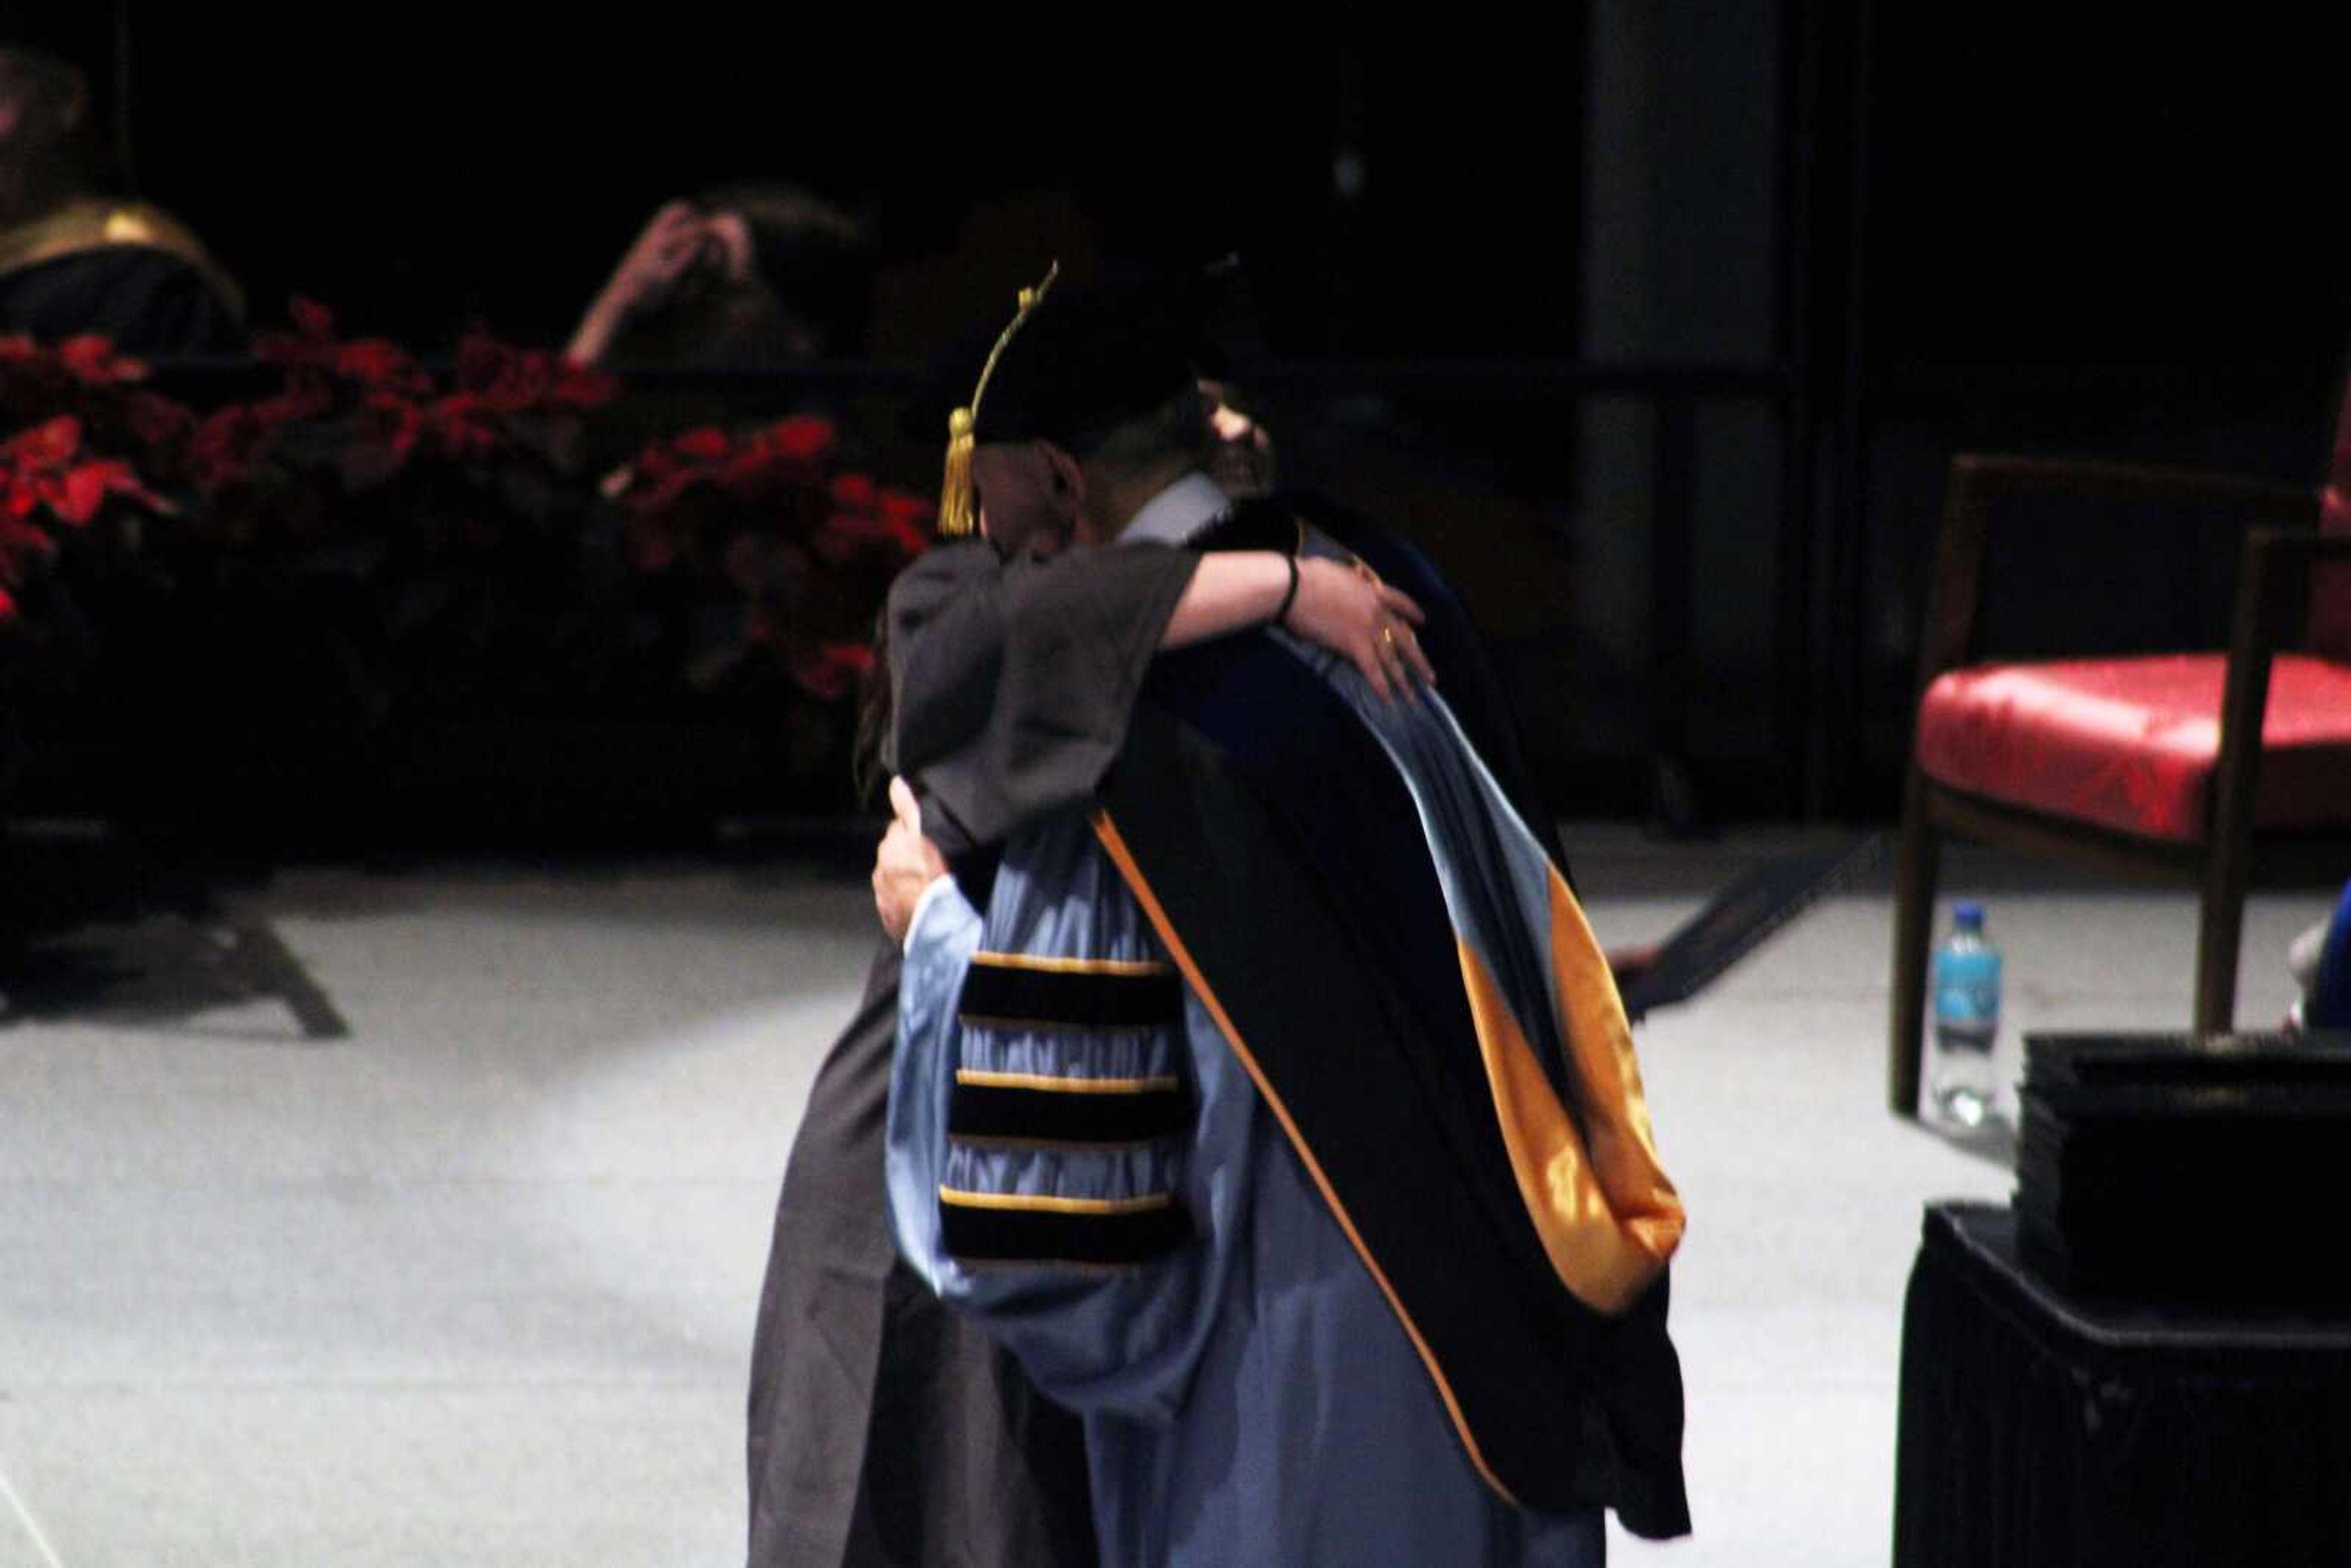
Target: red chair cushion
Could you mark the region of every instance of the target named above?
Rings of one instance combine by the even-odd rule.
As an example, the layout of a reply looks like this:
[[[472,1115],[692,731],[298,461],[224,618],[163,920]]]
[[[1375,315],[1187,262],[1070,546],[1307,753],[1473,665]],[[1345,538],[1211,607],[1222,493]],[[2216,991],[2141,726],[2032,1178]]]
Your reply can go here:
[[[2194,842],[2205,837],[2226,657],[2214,653],[2088,661],[1983,665],[1947,673],[1931,684],[1922,705],[1917,735],[1917,761],[1928,777],[1947,786],[2059,817],[2150,838]],[[2257,825],[2285,829],[2351,824],[2351,666],[2302,654],[2280,654],[2273,660],[2256,808]]]

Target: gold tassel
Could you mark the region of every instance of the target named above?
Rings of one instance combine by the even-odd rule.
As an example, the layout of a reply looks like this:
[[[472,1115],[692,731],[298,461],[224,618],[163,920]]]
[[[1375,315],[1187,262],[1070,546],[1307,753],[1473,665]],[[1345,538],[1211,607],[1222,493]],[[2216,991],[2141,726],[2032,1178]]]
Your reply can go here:
[[[972,471],[977,415],[989,380],[1003,352],[1059,276],[1058,261],[1054,262],[1038,286],[1019,291],[1016,315],[994,344],[975,387],[970,404],[952,411],[938,523],[939,533],[950,538],[970,535],[977,526],[977,507]]]
[[[975,447],[973,410],[959,407],[951,413],[942,497],[938,518],[938,531],[946,538],[963,538],[972,533],[977,526],[976,490],[971,471]]]

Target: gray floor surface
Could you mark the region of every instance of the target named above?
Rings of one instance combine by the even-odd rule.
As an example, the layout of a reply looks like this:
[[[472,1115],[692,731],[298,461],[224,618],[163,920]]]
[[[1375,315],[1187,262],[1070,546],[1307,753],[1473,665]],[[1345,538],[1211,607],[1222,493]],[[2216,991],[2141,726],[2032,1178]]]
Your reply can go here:
[[[816,1061],[854,998],[870,936],[862,883],[809,871],[650,863],[591,872],[508,867],[292,870],[232,898],[230,915],[278,940],[349,1026],[348,1039],[307,1039],[293,1009],[230,973],[228,933],[171,915],[75,931],[54,952],[94,978],[75,999],[18,998],[0,1031],[0,1568],[192,1564],[737,1564],[743,1544],[742,1400],[747,1345],[778,1181]],[[1887,1560],[1900,1299],[1926,1199],[2006,1196],[2008,1173],[1888,1116],[1881,1090],[1889,905],[1881,886],[1825,903],[1690,1006],[1656,1014],[1639,1036],[1661,1145],[1692,1213],[1673,1310],[1689,1391],[1687,1459],[1698,1536],[1667,1548],[1615,1538],[1617,1562],[1758,1565],[1881,1564]],[[2026,1028],[2177,1027],[2188,1009],[2194,911],[2188,896],[2044,877],[1962,855],[1949,889],[1982,893],[2010,967],[2004,1077]],[[1820,836],[1749,833],[1719,845],[1661,849],[1622,829],[1571,830],[1571,855],[1604,941],[1660,936],[1740,864]],[[2241,1019],[2269,1023],[2291,999],[2281,955],[2325,898],[2257,898],[2248,918]]]

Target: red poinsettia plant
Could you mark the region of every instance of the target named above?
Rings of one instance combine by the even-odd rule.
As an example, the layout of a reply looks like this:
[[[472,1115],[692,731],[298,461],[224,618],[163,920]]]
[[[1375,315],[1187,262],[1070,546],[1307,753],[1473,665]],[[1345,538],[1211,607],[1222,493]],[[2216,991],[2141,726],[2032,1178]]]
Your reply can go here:
[[[194,417],[183,404],[147,389],[148,368],[142,361],[116,352],[108,339],[91,334],[74,337],[47,347],[26,335],[0,336],[0,434],[11,434],[64,415],[79,420],[88,448],[138,461],[148,476],[165,487],[175,485]]]
[[[577,470],[581,419],[616,395],[615,379],[544,350],[520,350],[475,327],[462,340],[453,371],[440,382],[403,348],[383,338],[338,338],[333,313],[315,301],[297,299],[291,308],[293,330],[258,336],[255,356],[283,372],[281,390],[263,399],[220,408],[197,424],[190,442],[190,475],[217,536],[238,543],[273,535],[302,538],[364,517],[387,526],[413,528],[430,542],[491,543],[517,520],[542,521],[555,500],[554,483]]]
[[[277,385],[199,414],[150,389],[146,368],[94,337],[47,347],[0,338],[0,621],[15,617],[26,583],[26,620],[71,613],[76,626],[152,625],[158,609],[188,620],[284,603],[287,585],[324,596],[319,624],[350,641],[335,658],[373,716],[454,705],[666,702],[692,687],[696,700],[770,702],[777,681],[808,699],[788,704],[795,750],[838,747],[844,700],[871,670],[873,618],[892,579],[930,542],[934,506],[862,472],[831,420],[800,415],[743,428],[698,428],[651,443],[603,485],[603,507],[584,469],[588,424],[618,392],[611,376],[471,330],[450,362],[429,366],[390,340],[344,335],[323,306],[296,301],[289,329],[258,338],[256,357],[277,372]],[[16,638],[16,652],[60,640]]]
[[[893,576],[928,546],[935,507],[926,500],[891,489],[842,465],[838,428],[830,420],[803,414],[741,432],[705,426],[651,444],[606,483],[607,493],[621,507],[626,552],[637,571],[726,584],[739,608],[731,634],[696,665],[703,679],[723,673],[756,648],[778,656],[796,686],[823,702],[849,695],[871,666],[872,618]]]
[[[142,388],[147,370],[139,361],[116,354],[104,339],[85,335],[47,349],[22,336],[0,338],[0,622],[15,621],[19,612],[18,591],[68,540],[110,533],[119,544],[134,541],[141,518],[176,510],[158,489],[177,476],[193,421],[185,407]]]

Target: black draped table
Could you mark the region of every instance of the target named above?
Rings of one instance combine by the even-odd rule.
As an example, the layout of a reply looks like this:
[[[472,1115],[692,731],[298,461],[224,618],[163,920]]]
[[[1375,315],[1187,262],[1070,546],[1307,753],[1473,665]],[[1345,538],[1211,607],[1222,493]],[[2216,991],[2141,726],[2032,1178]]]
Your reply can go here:
[[[2033,1275],[2020,1262],[2011,1210],[1976,1203],[1930,1205],[1906,1301],[1897,1439],[1894,1552],[1895,1568],[2144,1568],[2158,1565],[2351,1565],[2351,1318],[2183,1311],[2067,1294]],[[2311,1247],[2346,1246],[2339,1230],[2308,1238]]]

